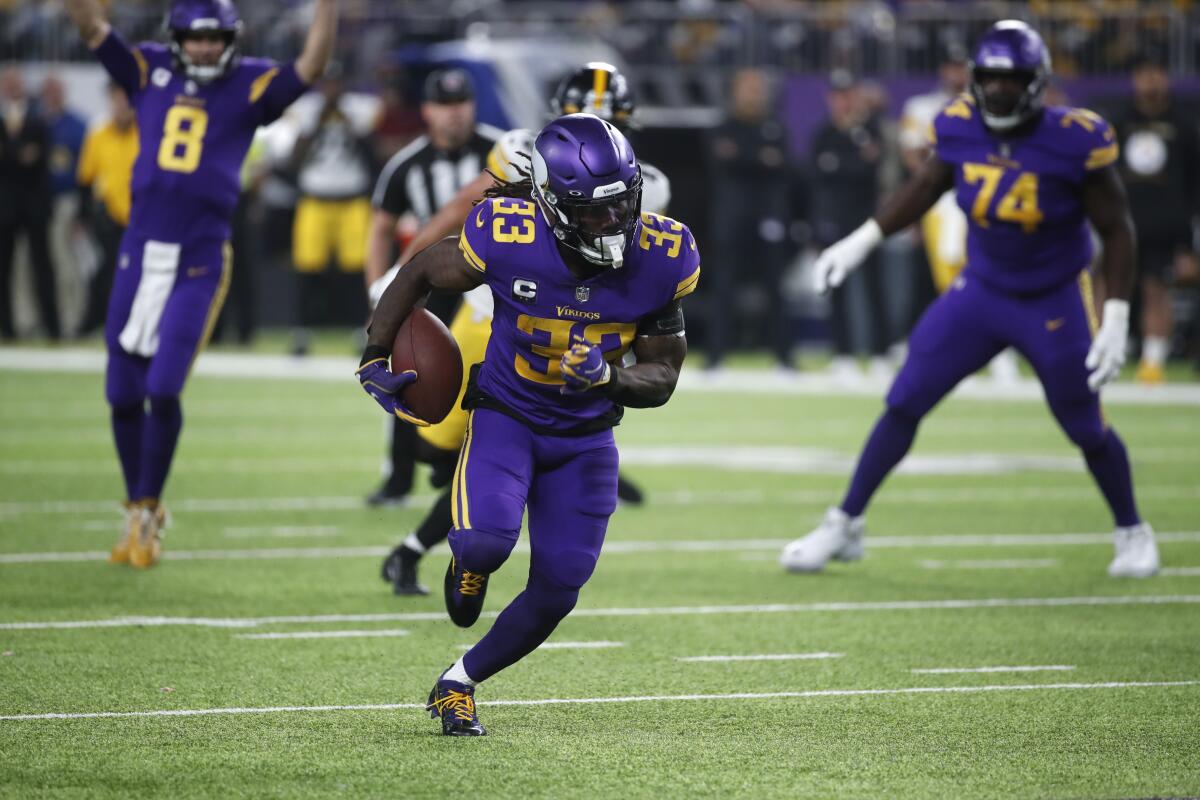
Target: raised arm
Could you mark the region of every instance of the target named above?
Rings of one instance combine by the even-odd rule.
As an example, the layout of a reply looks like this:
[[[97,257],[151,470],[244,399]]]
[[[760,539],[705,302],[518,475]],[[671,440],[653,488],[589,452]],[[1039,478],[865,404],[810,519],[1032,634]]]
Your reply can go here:
[[[333,53],[337,28],[337,0],[315,0],[314,16],[308,32],[304,48],[295,63],[296,73],[305,84],[312,84],[323,74]]]
[[[77,28],[84,42],[89,49],[96,49],[106,38],[111,28],[97,0],[65,0],[66,11]]]

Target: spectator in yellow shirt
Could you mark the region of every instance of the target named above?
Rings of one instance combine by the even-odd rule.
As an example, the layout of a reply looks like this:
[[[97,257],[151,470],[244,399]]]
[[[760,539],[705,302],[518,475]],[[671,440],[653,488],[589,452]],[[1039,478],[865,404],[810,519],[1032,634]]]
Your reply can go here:
[[[123,89],[110,83],[109,94],[111,117],[107,123],[90,131],[85,139],[79,163],[77,178],[80,186],[91,187],[95,208],[89,216],[94,234],[101,250],[101,265],[89,284],[87,304],[80,330],[80,335],[88,334],[103,327],[118,256],[119,244],[130,217],[132,172],[139,148],[138,134],[135,114]]]

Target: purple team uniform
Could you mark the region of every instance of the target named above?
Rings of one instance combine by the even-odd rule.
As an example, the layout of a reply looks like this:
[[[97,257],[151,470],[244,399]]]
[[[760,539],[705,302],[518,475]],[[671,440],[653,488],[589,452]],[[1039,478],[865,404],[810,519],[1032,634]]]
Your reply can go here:
[[[493,198],[478,205],[465,224],[459,249],[492,289],[495,305],[491,339],[467,403],[473,407],[453,487],[453,528],[448,539],[461,569],[489,575],[503,563],[516,543],[526,508],[532,554],[529,581],[523,594],[503,611],[492,629],[463,659],[473,680],[482,681],[521,658],[543,641],[572,606],[596,565],[610,516],[615,509],[618,457],[612,430],[622,410],[600,392],[564,393],[559,361],[576,336],[602,347],[606,358],[615,365],[631,347],[641,321],[695,290],[699,277],[699,255],[690,231],[681,223],[654,214],[643,214],[623,267],[604,270],[586,281],[574,278],[560,255],[554,234],[532,201]]]
[[[1089,284],[1093,245],[1082,201],[1082,184],[1089,172],[1110,166],[1118,157],[1118,146],[1109,123],[1088,110],[1048,106],[1028,134],[1005,138],[989,132],[972,100],[964,96],[948,105],[934,121],[937,157],[954,168],[957,201],[969,219],[967,266],[948,291],[931,306],[910,335],[908,358],[887,395],[887,410],[869,439],[842,507],[851,516],[860,515],[878,485],[909,448],[919,420],[962,380],[984,366],[1003,349],[1013,347],[1029,361],[1043,386],[1048,404],[1065,433],[1082,451],[1120,526],[1138,523],[1124,446],[1104,421],[1098,395],[1088,388],[1085,361],[1096,325]]]
[[[207,341],[229,283],[231,219],[239,196],[241,166],[257,128],[273,121],[307,89],[291,66],[243,56],[227,76],[201,84],[174,68],[168,47],[153,42],[129,46],[114,30],[94,52],[109,74],[127,93],[137,114],[140,150],[133,172],[131,219],[120,248],[118,267],[109,304],[105,334],[110,358],[105,390],[113,412],[114,430],[130,499],[158,497],[165,481],[182,417],[177,401],[194,359]],[[151,407],[143,432],[144,405],[148,399]]]

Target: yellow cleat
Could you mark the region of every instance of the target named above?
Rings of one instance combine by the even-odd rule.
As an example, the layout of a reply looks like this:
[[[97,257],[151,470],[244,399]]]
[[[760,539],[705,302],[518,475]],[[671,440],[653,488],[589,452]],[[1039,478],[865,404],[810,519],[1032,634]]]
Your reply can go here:
[[[146,503],[142,505],[140,514],[134,527],[136,534],[131,537],[129,552],[129,562],[134,568],[147,569],[157,564],[161,556],[161,533],[167,522],[166,510],[161,506]]]
[[[1139,383],[1151,385],[1157,385],[1165,383],[1165,372],[1163,366],[1142,361],[1136,373],[1136,379]]]
[[[141,514],[141,506],[135,503],[127,501],[123,504],[125,515],[122,536],[112,549],[109,558],[109,563],[116,564],[128,564],[130,560],[130,549],[136,527]]]

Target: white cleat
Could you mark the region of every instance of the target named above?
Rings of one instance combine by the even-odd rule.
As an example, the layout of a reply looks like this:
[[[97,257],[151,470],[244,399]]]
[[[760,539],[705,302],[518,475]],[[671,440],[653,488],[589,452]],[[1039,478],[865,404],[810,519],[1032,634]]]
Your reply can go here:
[[[865,524],[862,516],[852,518],[839,508],[829,508],[819,526],[810,533],[786,545],[780,556],[780,565],[790,572],[819,572],[830,559],[842,561],[853,561],[861,559],[864,554],[864,542]]]
[[[1156,574],[1161,564],[1152,528],[1144,522],[1136,526],[1118,527],[1114,533],[1115,556],[1108,568],[1108,574],[1112,577],[1145,578]]]

